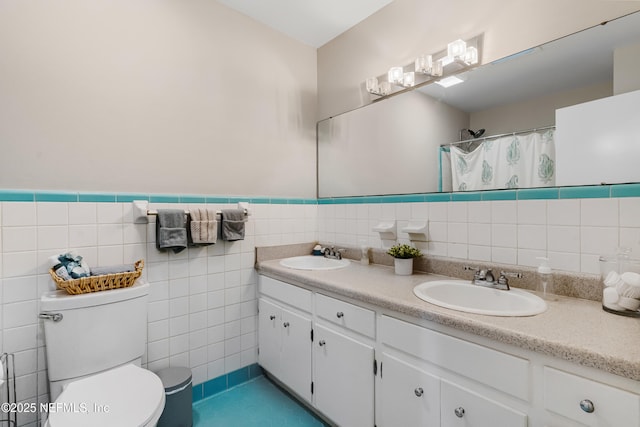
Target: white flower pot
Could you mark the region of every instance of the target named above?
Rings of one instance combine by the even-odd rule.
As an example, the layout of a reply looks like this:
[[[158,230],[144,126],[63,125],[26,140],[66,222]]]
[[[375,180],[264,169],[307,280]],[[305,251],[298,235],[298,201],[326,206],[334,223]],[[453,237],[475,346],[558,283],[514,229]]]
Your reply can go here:
[[[412,275],[413,269],[413,258],[406,259],[394,258],[395,274],[398,275]]]

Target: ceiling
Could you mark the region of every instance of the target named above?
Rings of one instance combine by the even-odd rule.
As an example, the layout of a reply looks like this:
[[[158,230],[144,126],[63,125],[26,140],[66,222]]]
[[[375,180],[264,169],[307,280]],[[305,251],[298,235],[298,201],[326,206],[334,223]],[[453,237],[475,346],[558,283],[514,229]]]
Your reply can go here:
[[[640,41],[640,13],[635,13],[546,44],[479,67],[461,74],[466,82],[445,89],[435,84],[428,84],[418,90],[466,112],[474,112],[544,95],[613,80],[613,55],[615,48],[636,44]]]
[[[318,48],[371,15],[386,5],[390,4],[393,0],[244,0],[218,0],[218,2],[254,19],[303,43]]]

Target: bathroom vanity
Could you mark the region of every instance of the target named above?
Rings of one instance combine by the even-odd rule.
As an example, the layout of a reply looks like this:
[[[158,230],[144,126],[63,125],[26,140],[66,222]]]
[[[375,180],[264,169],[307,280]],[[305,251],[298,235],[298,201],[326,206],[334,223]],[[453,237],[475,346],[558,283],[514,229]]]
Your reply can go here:
[[[444,277],[436,275],[395,276],[392,268],[376,265],[364,266],[354,263],[344,269],[329,271],[300,271],[281,266],[277,260],[259,262],[259,363],[263,368],[302,400],[337,425],[348,427],[447,426],[539,427],[546,426],[640,426],[640,324],[637,320],[606,314],[597,302],[562,297],[549,303],[547,311],[532,317],[496,317],[464,313],[435,306],[414,297],[412,290],[419,283]]]

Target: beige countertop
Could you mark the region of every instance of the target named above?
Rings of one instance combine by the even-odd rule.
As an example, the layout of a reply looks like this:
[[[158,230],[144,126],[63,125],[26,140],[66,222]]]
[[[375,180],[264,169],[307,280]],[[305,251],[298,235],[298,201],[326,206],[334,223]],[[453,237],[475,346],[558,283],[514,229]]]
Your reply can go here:
[[[414,286],[425,281],[439,279],[445,276],[429,274],[414,274],[410,276],[396,276],[392,267],[377,265],[364,266],[352,261],[349,267],[337,270],[323,271],[294,270],[281,266],[278,260],[259,260],[256,268],[261,274],[287,282],[329,292],[414,317],[431,321],[494,340],[598,369],[627,378],[640,381],[640,320],[611,314],[603,311],[599,302],[567,297],[559,297],[558,301],[549,301],[547,310],[540,315],[528,317],[499,317],[464,313],[439,307],[418,299],[413,293]]]

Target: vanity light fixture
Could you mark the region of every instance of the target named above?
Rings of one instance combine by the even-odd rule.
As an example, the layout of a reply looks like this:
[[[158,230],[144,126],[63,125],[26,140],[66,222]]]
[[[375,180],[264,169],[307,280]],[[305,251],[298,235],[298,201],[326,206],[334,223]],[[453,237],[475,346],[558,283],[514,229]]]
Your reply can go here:
[[[388,79],[389,83],[394,84],[402,85],[404,78],[404,72],[402,67],[393,67],[389,69],[388,74]]]
[[[379,96],[384,96],[407,89],[424,84],[433,78],[440,79],[435,82],[444,87],[448,87],[463,82],[464,78],[454,76],[479,63],[479,46],[481,45],[482,35],[465,40],[458,39],[448,44],[446,49],[431,55],[423,54],[417,57],[411,65],[391,67],[385,75],[367,79],[365,85],[368,93]],[[413,65],[413,71],[405,72],[405,70]]]

